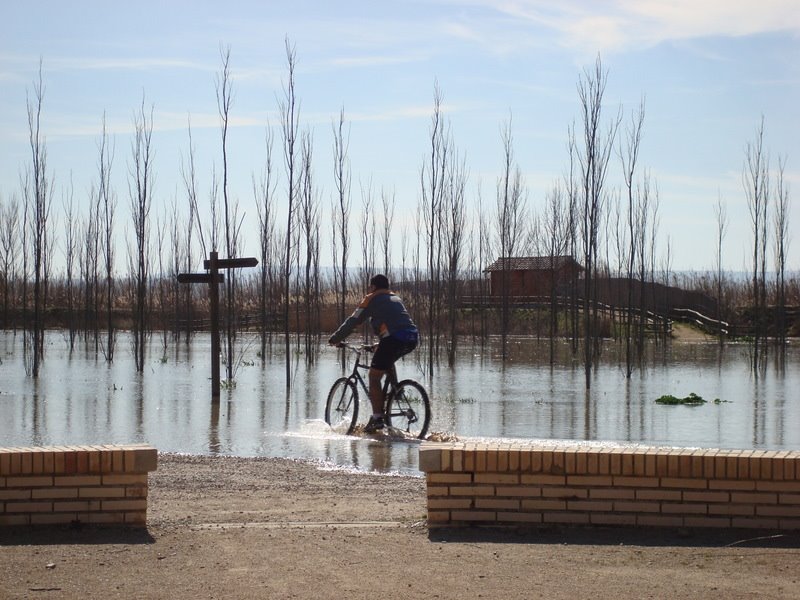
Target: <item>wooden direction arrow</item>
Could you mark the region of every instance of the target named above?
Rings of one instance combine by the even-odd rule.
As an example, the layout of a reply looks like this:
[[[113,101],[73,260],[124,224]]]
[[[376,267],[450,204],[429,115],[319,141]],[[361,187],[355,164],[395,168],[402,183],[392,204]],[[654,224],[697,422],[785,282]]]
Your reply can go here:
[[[254,257],[248,257],[246,258],[218,259],[216,261],[216,267],[219,269],[228,269],[237,268],[254,267],[258,265],[258,260]],[[204,260],[204,269],[212,269],[212,260]]]
[[[180,283],[211,283],[212,277],[210,273],[181,273],[177,275],[177,281]],[[217,283],[224,283],[224,275],[218,272],[217,277]]]
[[[209,287],[209,293],[211,320],[211,368],[212,390],[212,403],[219,403],[220,393],[220,347],[221,349],[219,330],[219,284],[225,281],[223,274],[219,273],[219,269],[229,269],[249,267],[254,267],[258,265],[258,261],[255,257],[241,258],[218,259],[218,255],[216,251],[209,253],[209,259],[204,261],[204,268],[211,272],[205,273],[183,273],[176,276],[179,283],[207,283]]]

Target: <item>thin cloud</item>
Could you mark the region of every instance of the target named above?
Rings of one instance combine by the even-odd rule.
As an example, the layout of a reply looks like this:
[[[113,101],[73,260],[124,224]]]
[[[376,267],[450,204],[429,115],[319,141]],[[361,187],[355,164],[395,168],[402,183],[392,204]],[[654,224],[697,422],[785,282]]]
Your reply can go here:
[[[545,0],[472,0],[469,4],[493,11],[514,20],[532,25],[554,35],[558,44],[583,52],[611,52],[653,46],[663,42],[713,36],[734,37],[779,32],[800,32],[800,13],[795,0],[764,0],[758,3],[741,1],[723,0],[618,0],[607,2],[588,2],[584,0],[565,0],[555,3]],[[472,35],[477,41],[482,36]]]

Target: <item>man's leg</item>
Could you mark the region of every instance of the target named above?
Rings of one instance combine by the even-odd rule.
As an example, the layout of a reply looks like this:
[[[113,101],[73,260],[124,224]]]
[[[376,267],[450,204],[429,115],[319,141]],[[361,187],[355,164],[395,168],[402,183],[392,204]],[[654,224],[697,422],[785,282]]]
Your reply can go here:
[[[372,410],[373,415],[383,415],[384,411],[384,396],[381,381],[386,372],[386,371],[381,370],[371,367],[368,374],[369,382],[369,393]]]

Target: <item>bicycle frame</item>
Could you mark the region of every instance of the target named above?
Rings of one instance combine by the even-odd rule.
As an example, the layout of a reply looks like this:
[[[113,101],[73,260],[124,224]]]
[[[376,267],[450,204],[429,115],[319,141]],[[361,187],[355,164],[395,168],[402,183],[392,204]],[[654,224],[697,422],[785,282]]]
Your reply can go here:
[[[345,343],[340,346],[351,351],[355,354],[355,362],[352,373],[347,378],[353,382],[359,384],[368,399],[370,398],[369,387],[358,369],[368,370],[370,365],[359,361],[363,352],[370,352],[374,350],[374,346],[368,345],[357,346]],[[395,365],[393,364],[391,370],[387,371],[382,390],[385,404],[388,392],[398,383]]]

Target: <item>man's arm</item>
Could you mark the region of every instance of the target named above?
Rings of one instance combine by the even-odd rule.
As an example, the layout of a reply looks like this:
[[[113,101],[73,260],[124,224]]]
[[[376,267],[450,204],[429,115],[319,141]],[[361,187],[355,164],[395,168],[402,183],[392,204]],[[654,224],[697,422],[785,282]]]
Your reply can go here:
[[[367,319],[369,315],[369,296],[367,296],[354,311],[351,316],[346,319],[328,340],[328,344],[335,344],[341,342],[359,325]]]

